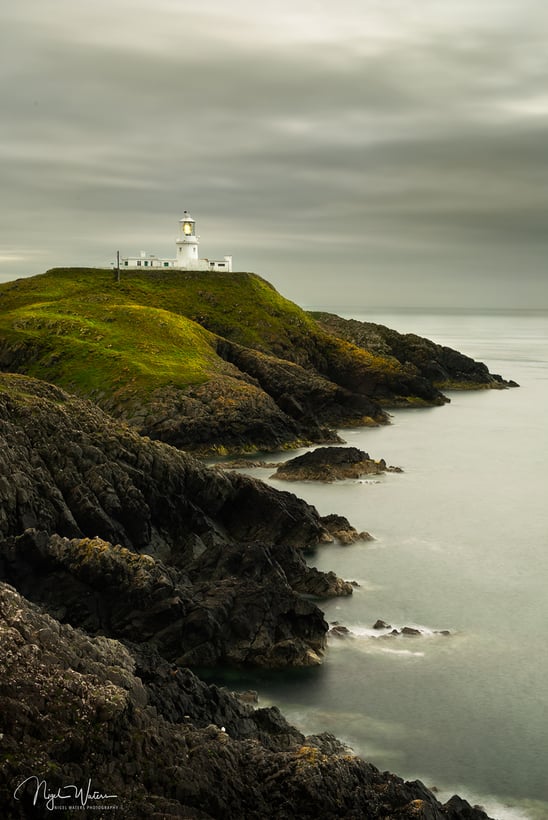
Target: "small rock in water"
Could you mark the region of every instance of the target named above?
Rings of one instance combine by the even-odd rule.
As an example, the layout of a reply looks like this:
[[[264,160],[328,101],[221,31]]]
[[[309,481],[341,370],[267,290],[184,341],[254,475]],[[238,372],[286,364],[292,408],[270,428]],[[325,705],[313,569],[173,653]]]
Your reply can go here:
[[[382,629],[391,629],[392,627],[384,621],[380,619],[378,619],[373,626],[373,629],[379,630]]]
[[[344,638],[351,634],[349,629],[343,625],[339,624],[332,626],[328,633],[332,635],[339,638]]]

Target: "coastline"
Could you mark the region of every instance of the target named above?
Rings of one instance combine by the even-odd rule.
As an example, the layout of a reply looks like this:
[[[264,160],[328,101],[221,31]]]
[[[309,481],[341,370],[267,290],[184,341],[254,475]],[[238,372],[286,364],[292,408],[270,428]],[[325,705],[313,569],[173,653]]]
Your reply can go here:
[[[349,627],[371,628],[376,619],[451,629],[453,635],[441,654],[442,643],[408,647],[427,656],[355,653],[343,642],[334,640],[315,695],[314,709],[307,708],[308,695],[277,684],[265,688],[265,694],[310,730],[309,715],[317,714],[343,738],[378,765],[461,793],[474,803],[484,804],[495,817],[543,820],[547,814],[545,732],[537,721],[545,700],[537,685],[545,670],[541,643],[536,639],[546,566],[541,544],[546,523],[542,500],[545,428],[542,417],[546,396],[546,311],[519,312],[519,322],[510,322],[513,313],[506,311],[492,322],[481,315],[468,321],[457,313],[453,322],[434,314],[425,326],[423,313],[410,314],[405,331],[426,332],[483,359],[495,370],[513,375],[523,389],[496,395],[452,392],[450,405],[437,411],[395,411],[392,426],[364,434],[351,428],[339,431],[346,442],[401,465],[405,472],[359,488],[351,482],[336,488],[305,483],[295,488],[321,511],[334,504],[360,528],[365,525],[375,538],[364,550],[328,548],[315,554],[313,563],[358,580],[362,586],[349,601],[329,602],[324,609],[328,621],[338,620]],[[361,702],[349,696],[352,681],[367,680],[370,696]],[[435,754],[429,753],[421,732],[428,726]],[[404,706],[415,707],[422,720],[413,723]],[[369,723],[346,717],[346,713],[369,715]]]
[[[480,810],[453,799],[444,808],[421,783],[405,782],[354,757],[331,736],[305,737],[273,709],[242,711],[229,693],[220,694],[180,671],[187,667],[244,666],[270,670],[315,668],[323,660],[329,626],[316,602],[345,601],[358,589],[336,573],[308,566],[302,554],[338,540],[356,541],[352,517],[340,516],[338,502],[323,514],[285,489],[275,489],[247,477],[209,469],[181,450],[150,438],[105,414],[97,405],[23,373],[2,376],[3,467],[16,483],[3,486],[2,577],[52,618],[44,628],[57,634],[63,623],[85,630],[99,654],[106,648],[103,639],[125,645],[124,673],[106,658],[98,674],[110,695],[105,699],[90,681],[88,727],[98,724],[97,749],[109,744],[122,728],[135,761],[143,759],[135,744],[135,715],[141,714],[150,735],[159,733],[151,707],[170,725],[160,730],[167,750],[182,743],[212,744],[218,771],[225,753],[241,775],[238,800],[246,800],[245,744],[251,741],[265,766],[272,752],[286,754],[279,779],[299,792],[301,779],[320,769],[332,785],[333,814],[318,814],[319,793],[312,798],[314,816],[338,816],[335,805],[350,800],[358,815],[385,811],[373,794],[388,787],[391,805],[403,817],[416,817],[417,800],[431,817],[484,817]],[[300,417],[314,421],[316,442],[326,440],[314,409],[324,395],[331,395],[330,423],[346,421],[349,406],[364,425],[363,408],[378,408],[386,398],[394,406],[415,406],[410,390],[429,396],[431,408],[446,403],[416,365],[401,364],[390,352],[380,357],[336,337],[317,335],[316,363],[339,382],[312,379],[318,388],[305,410],[290,392],[312,383],[299,364],[232,343],[215,341],[194,327],[192,338],[215,345],[231,368],[238,366],[245,385],[258,383],[275,415],[284,407],[294,414],[287,430]],[[175,777],[179,797],[169,792],[157,769],[140,782],[141,795],[157,801],[176,800],[187,810],[217,817],[217,809],[200,793],[199,798]],[[38,639],[39,653],[21,668],[39,684],[34,707],[37,720],[59,675],[46,644]],[[39,752],[60,783],[87,759],[82,751],[72,754],[70,743],[82,746],[77,729],[66,737],[70,749],[50,743]],[[6,758],[8,776],[31,762],[20,754],[20,739],[31,748],[29,726],[22,726],[13,705],[6,708],[12,722],[5,736],[15,751]],[[9,342],[6,364],[33,367],[39,346],[19,349]],[[245,406],[238,405],[232,421],[240,441],[261,443],[240,417]],[[457,368],[471,367],[490,383],[493,379],[485,367],[452,351]],[[274,806],[278,797],[261,784],[253,782],[276,817]],[[127,790],[127,770],[115,766],[116,789]],[[78,287],[90,285],[83,273],[60,272]],[[283,305],[287,315],[310,327],[299,308]],[[70,654],[74,633],[64,631],[61,653]],[[264,287],[256,277],[244,276],[241,287]],[[351,428],[354,433],[387,429],[383,424]],[[229,406],[224,400],[211,430],[215,430]],[[15,621],[7,619],[6,636],[14,637]],[[361,797],[354,787],[358,781],[369,784]],[[286,809],[306,817],[299,802]],[[40,610],[30,608],[28,618],[40,620]],[[286,372],[287,385],[271,379]],[[103,771],[109,756],[102,755],[98,770]],[[304,355],[302,345],[286,355]],[[342,795],[333,778],[346,784]],[[14,659],[23,645],[15,639]],[[196,711],[203,698],[211,705]],[[15,329],[27,334],[29,323]],[[222,710],[212,707],[221,696]],[[3,587],[7,600],[15,593]],[[11,688],[23,684],[14,676]],[[4,780],[4,800],[10,785]]]
[[[306,592],[341,595],[351,592],[334,573],[308,569],[297,548],[333,540],[314,508],[287,492],[275,491],[248,478],[207,469],[183,453],[144,439],[105,416],[96,407],[28,377],[4,376],[2,421],[6,444],[3,468],[17,479],[14,493],[4,485],[4,524],[23,533],[1,541],[3,640],[9,650],[4,657],[2,699],[4,759],[0,772],[0,799],[18,817],[32,798],[32,766],[51,772],[47,786],[59,795],[87,769],[108,788],[102,793],[125,796],[118,817],[146,817],[152,805],[164,811],[185,807],[186,816],[237,818],[249,799],[249,763],[255,772],[278,761],[284,796],[265,781],[252,783],[256,809],[244,811],[245,817],[341,816],[335,807],[342,802],[351,808],[344,816],[384,816],[385,803],[377,796],[388,788],[390,804],[404,817],[416,817],[417,800],[432,817],[485,819],[486,814],[453,797],[443,807],[421,783],[406,782],[354,756],[331,735],[306,737],[287,723],[277,709],[242,707],[232,696],[200,683],[184,666],[236,662],[276,668],[317,664],[324,651],[327,626],[319,609],[302,597]],[[231,786],[212,804],[210,777],[231,770]],[[324,785],[301,802],[300,783],[321,770]],[[187,762],[187,775],[172,773],[165,784],[160,772],[181,754]],[[190,747],[212,750],[210,766],[191,764]],[[28,784],[19,814],[13,800],[15,782]],[[141,770],[136,797],[128,797],[128,774]],[[102,537],[82,538],[78,530],[84,524],[102,532]],[[35,526],[49,520],[52,529],[65,535],[50,535]],[[166,750],[151,763],[149,742]],[[21,589],[35,604],[28,604],[5,580]],[[112,758],[112,749],[124,746],[127,753]],[[249,543],[260,536],[269,544]],[[83,733],[94,739],[88,748]],[[183,509],[187,531],[181,529]]]

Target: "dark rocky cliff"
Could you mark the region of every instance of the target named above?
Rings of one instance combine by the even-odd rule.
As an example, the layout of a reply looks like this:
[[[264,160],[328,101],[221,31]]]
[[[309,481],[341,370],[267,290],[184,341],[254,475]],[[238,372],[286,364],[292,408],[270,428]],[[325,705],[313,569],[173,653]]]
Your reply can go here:
[[[315,509],[290,493],[282,493],[245,476],[210,469],[176,449],[143,438],[113,420],[90,403],[79,400],[50,385],[20,376],[1,376],[0,419],[2,426],[0,548],[3,578],[66,619],[91,631],[134,640],[154,640],[167,658],[203,665],[224,661],[272,666],[317,664],[324,648],[327,627],[317,607],[301,598],[302,593],[329,595],[351,593],[351,585],[307,567],[300,549],[332,538]]]
[[[184,665],[227,663],[281,666],[317,664],[321,659],[328,627],[316,605],[302,596],[348,594],[352,588],[332,574],[308,569],[300,550],[330,538],[331,521],[291,494],[273,490],[249,478],[209,469],[174,447],[144,439],[88,402],[78,400],[56,387],[26,377],[2,375],[0,383],[0,797],[3,818],[42,818],[50,816],[46,792],[61,802],[70,787],[86,789],[89,778],[122,820],[175,817],[228,820],[275,818],[403,818],[484,820],[485,815],[456,797],[443,807],[421,783],[408,783],[353,756],[330,736],[305,738],[274,709],[254,709],[227,692],[199,681]],[[66,817],[96,816],[99,803],[92,798],[84,811],[65,811]]]
[[[46,795],[59,795],[49,806],[84,806],[86,810],[63,810],[64,817],[105,816],[129,820],[144,820],[179,817],[188,820],[231,820],[365,818],[418,818],[424,820],[485,820],[487,815],[456,797],[443,806],[419,781],[408,783],[353,756],[330,735],[305,737],[286,722],[276,708],[253,709],[225,691],[203,684],[189,670],[173,668],[151,649],[126,647],[105,637],[90,638],[80,631],[60,623],[23,599],[12,587],[0,582],[0,715],[2,759],[0,765],[0,806],[4,818],[50,818]],[[87,799],[89,778],[92,792],[111,797]],[[71,786],[83,789],[83,795],[75,799]]]

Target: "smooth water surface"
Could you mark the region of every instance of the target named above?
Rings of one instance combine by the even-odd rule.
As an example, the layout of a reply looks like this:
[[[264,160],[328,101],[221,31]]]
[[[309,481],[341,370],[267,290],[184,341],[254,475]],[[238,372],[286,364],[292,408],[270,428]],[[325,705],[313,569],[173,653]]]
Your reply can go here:
[[[346,515],[357,529],[370,531],[376,540],[347,547],[322,546],[310,562],[361,584],[352,597],[321,604],[328,620],[346,624],[354,634],[349,640],[332,639],[324,668],[258,681],[262,702],[274,702],[304,731],[331,731],[380,768],[436,786],[443,798],[455,792],[484,805],[495,818],[548,818],[548,658],[546,631],[548,620],[548,421],[548,313],[442,314],[409,312],[395,315],[354,314],[354,318],[378,322],[405,332],[415,332],[480,359],[493,371],[520,383],[520,389],[451,392],[451,404],[439,408],[394,411],[390,427],[340,431],[346,441],[405,471],[327,486],[300,481],[289,488],[316,506],[321,514],[336,512]],[[421,626],[429,633],[420,637],[380,637],[371,627],[379,617],[394,626]],[[288,484],[269,479],[266,470],[249,472],[287,490]],[[435,630],[450,630],[450,637],[435,634]]]

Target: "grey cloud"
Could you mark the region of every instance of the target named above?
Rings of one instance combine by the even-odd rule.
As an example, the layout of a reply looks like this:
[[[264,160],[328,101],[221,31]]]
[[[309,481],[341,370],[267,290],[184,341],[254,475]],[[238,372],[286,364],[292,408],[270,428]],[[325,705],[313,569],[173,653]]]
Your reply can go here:
[[[518,22],[511,3],[495,0],[491,14],[449,0],[447,21],[426,1],[424,24],[416,18],[408,32],[399,24],[378,34],[369,4],[346,3],[350,16],[361,24],[323,41],[292,30],[285,39],[259,19],[260,9],[236,2],[233,21],[212,1],[194,9],[189,20],[180,10],[190,4],[142,2],[140,6],[119,0],[88,10],[80,28],[72,5],[56,2],[64,25],[46,25],[43,4],[16,4],[3,29],[14,33],[3,53],[9,67],[0,82],[4,115],[0,128],[0,151],[5,212],[0,247],[0,274],[35,273],[53,264],[102,263],[118,244],[168,253],[180,211],[187,206],[196,215],[208,254],[233,252],[239,267],[258,270],[300,301],[308,286],[337,302],[342,281],[348,293],[361,294],[365,272],[379,277],[376,300],[416,299],[418,287],[428,299],[467,299],[471,278],[478,293],[491,300],[494,277],[518,264],[537,301],[542,284],[538,274],[545,251],[547,99],[544,90],[548,59],[543,44],[544,9],[537,3],[524,4]],[[335,290],[330,286],[333,265],[345,267]],[[118,18],[130,27],[104,27]],[[392,2],[394,13],[406,5]]]

